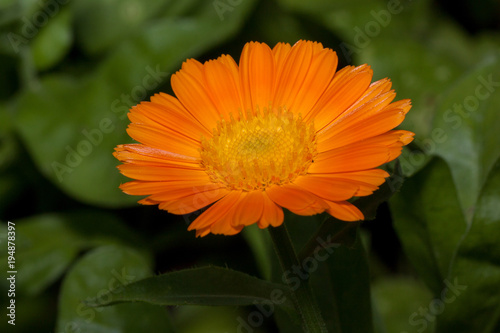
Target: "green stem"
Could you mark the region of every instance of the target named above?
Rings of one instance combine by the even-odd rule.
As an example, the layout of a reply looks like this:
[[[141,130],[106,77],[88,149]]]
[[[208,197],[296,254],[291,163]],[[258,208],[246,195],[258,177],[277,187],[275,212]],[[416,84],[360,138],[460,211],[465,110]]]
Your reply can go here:
[[[295,307],[301,318],[304,332],[311,333],[324,333],[328,332],[326,325],[321,315],[318,305],[317,305],[309,285],[308,279],[301,279],[298,283],[296,278],[290,279],[289,275],[294,267],[302,267],[299,261],[284,222],[281,226],[275,228],[271,227],[268,228],[271,236],[274,248],[278,256],[283,272],[283,276],[288,285],[293,291],[293,300]]]

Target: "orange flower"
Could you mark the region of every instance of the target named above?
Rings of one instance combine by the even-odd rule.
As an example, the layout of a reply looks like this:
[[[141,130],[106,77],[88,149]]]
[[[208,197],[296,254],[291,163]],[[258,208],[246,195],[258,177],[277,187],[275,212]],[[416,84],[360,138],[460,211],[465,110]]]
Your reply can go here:
[[[158,204],[160,208],[175,214],[191,213],[211,204],[189,227],[200,237],[210,233],[230,235],[238,233],[245,226],[257,223],[259,227],[278,226],[283,222],[283,207],[298,215],[311,215],[326,212],[339,219],[347,221],[363,220],[363,214],[347,200],[353,197],[370,195],[390,175],[377,167],[398,157],[404,145],[412,141],[413,133],[402,130],[391,130],[402,122],[411,107],[409,99],[393,102],[395,95],[388,78],[372,83],[372,71],[369,66],[348,66],[337,72],[337,54],[316,42],[300,41],[293,46],[280,42],[272,50],[267,44],[251,42],[244,46],[238,66],[231,56],[225,55],[203,64],[190,58],[170,80],[176,97],[162,93],[154,95],[149,102],[143,102],[130,109],[128,134],[140,143],[119,145],[113,155],[124,163],[118,167],[125,176],[136,179],[119,187],[127,194],[149,196],[139,202],[143,204]]]

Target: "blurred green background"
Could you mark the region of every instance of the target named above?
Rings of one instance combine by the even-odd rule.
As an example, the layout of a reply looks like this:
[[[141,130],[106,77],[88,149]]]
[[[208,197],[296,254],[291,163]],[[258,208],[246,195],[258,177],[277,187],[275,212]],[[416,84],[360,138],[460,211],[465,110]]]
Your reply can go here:
[[[293,43],[299,39],[315,40],[338,52],[340,65],[369,63],[374,71],[374,80],[390,76],[399,99],[412,98],[413,107],[401,128],[416,132],[416,138],[399,159],[407,180],[400,191],[379,207],[376,220],[364,222],[361,233],[371,271],[362,278],[357,263],[338,264],[337,269],[353,269],[350,280],[371,285],[374,332],[457,332],[500,333],[500,113],[500,3],[496,1],[392,0],[388,1],[288,0],[147,0],[0,0],[0,276],[7,276],[7,221],[16,223],[16,326],[7,325],[8,280],[1,278],[1,332],[245,332],[237,318],[248,318],[255,307],[161,307],[137,303],[95,309],[83,306],[80,300],[100,295],[122,283],[173,270],[210,264],[229,267],[266,278],[266,259],[273,255],[266,236],[253,227],[234,237],[209,236],[198,240],[186,229],[191,217],[174,216],[153,207],[137,205],[138,198],[125,195],[117,187],[126,180],[115,168],[118,163],[111,154],[117,144],[132,142],[126,133],[128,108],[158,91],[171,92],[169,80],[185,58],[212,59],[225,52],[237,59],[244,44],[252,39],[272,45],[281,41]],[[361,299],[355,288],[335,302],[342,323],[341,332],[360,332],[355,310]],[[252,332],[289,332],[282,320],[267,319]],[[292,235],[304,232],[303,227],[292,225]],[[319,278],[330,279],[327,274],[318,273]],[[326,308],[330,300],[319,300]]]

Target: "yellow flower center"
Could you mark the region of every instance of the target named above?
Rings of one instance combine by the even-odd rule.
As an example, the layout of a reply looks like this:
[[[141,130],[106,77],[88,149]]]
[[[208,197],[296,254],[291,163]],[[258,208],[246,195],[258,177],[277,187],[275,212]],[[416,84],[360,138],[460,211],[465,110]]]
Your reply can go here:
[[[200,151],[203,166],[213,182],[222,184],[231,189],[249,190],[263,189],[274,184],[285,184],[291,182],[298,176],[306,173],[316,154],[316,141],[313,123],[305,124],[300,116],[296,117],[290,112],[282,109],[271,111],[265,108],[263,112],[258,112],[254,115],[248,113],[246,117],[240,114],[240,120],[220,121],[211,139],[202,139],[202,147]]]

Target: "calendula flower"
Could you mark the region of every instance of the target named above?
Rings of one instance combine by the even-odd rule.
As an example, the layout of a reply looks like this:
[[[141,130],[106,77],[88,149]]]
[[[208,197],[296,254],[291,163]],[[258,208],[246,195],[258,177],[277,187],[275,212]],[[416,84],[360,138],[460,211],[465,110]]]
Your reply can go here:
[[[398,157],[404,145],[412,140],[413,132],[393,129],[400,124],[411,107],[409,99],[393,102],[395,95],[388,78],[371,83],[372,71],[368,65],[346,67],[336,72],[338,59],[336,53],[316,42],[300,41],[293,46],[280,42],[272,50],[267,44],[252,42],[245,44],[238,65],[231,56],[224,55],[204,63],[191,59],[184,62],[181,70],[172,75],[171,82],[175,97],[164,93],[156,94],[147,102],[143,102],[130,109],[128,134],[140,144],[118,145],[114,154],[123,164],[118,167],[125,176],[136,179],[119,187],[127,194],[148,196],[139,202],[143,204],[155,204],[173,214],[188,214],[211,205],[189,225],[189,230],[196,230],[196,236],[204,236],[210,233],[230,235],[240,232],[244,226],[256,223],[261,228],[283,224],[283,207],[298,215],[311,215],[325,212],[343,221],[363,220],[363,214],[348,199],[372,194],[389,174],[377,167]]]

